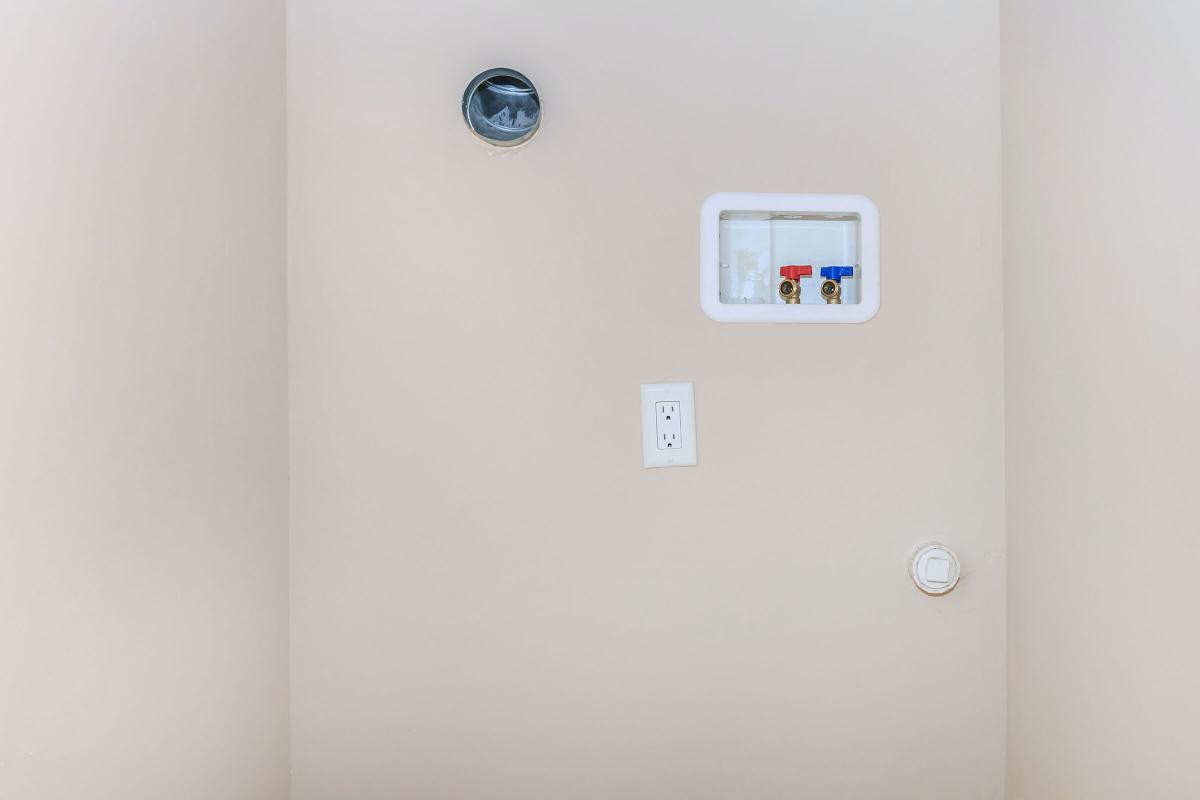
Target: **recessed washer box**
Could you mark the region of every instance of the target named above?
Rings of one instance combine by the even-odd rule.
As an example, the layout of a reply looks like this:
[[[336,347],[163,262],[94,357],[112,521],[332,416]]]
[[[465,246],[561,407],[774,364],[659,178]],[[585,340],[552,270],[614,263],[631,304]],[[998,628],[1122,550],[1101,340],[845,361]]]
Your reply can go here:
[[[880,301],[879,212],[872,200],[859,195],[741,193],[716,193],[706,199],[701,211],[701,306],[711,319],[722,322],[803,323],[859,323],[868,321],[878,312]]]

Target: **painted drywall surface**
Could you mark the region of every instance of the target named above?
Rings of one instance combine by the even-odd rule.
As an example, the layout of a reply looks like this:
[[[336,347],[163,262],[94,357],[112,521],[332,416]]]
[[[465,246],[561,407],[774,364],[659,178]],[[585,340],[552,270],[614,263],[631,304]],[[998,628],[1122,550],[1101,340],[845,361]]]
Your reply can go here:
[[[1200,717],[1200,586],[1200,545],[1196,408],[1200,408],[1200,346],[1197,199],[1200,55],[1194,46],[1200,8],[1190,3],[1009,0],[1004,5],[1006,322],[1008,359],[1008,497],[1010,562],[1010,797],[1014,800],[1153,798],[1163,800],[1200,797],[1196,719]]]
[[[439,3],[297,0],[289,6],[290,339],[293,786],[295,798],[998,798],[1003,796],[1005,622],[998,10],[993,2],[695,4]],[[703,317],[697,295],[699,206],[715,190],[861,192],[883,212],[884,294],[881,314],[866,326],[722,326]],[[475,72],[500,64],[528,73],[545,95],[544,130],[520,153],[492,156],[468,135],[458,111],[460,92]],[[639,383],[695,380],[701,466],[644,472],[640,452]],[[920,596],[904,572],[913,545],[940,538],[958,548],[967,576],[950,598]]]
[[[0,363],[4,364],[0,405],[0,797],[14,800],[273,799],[287,795],[285,202],[284,7],[277,0],[213,0],[163,3],[42,0],[0,3]]]

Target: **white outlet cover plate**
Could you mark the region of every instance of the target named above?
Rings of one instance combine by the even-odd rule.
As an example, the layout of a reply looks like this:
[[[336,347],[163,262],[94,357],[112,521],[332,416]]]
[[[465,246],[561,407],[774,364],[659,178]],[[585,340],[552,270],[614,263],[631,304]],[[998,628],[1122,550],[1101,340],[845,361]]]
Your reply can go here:
[[[718,192],[707,198],[701,209],[700,274],[700,303],[707,316],[719,322],[764,323],[862,323],[874,318],[880,307],[880,214],[873,201],[863,195]],[[857,303],[837,305],[789,305],[778,302],[755,304],[722,303],[720,294],[721,240],[721,215],[725,212],[760,212],[766,214],[836,215],[849,214],[858,216],[859,238],[857,245],[859,268],[859,299]],[[771,263],[773,282],[778,264]]]
[[[697,464],[696,420],[695,412],[694,389],[693,383],[669,383],[665,384],[642,384],[641,389],[644,468],[693,466]],[[656,405],[661,402],[675,402],[679,403],[681,446],[677,449],[660,449],[658,445],[658,430],[656,414]]]

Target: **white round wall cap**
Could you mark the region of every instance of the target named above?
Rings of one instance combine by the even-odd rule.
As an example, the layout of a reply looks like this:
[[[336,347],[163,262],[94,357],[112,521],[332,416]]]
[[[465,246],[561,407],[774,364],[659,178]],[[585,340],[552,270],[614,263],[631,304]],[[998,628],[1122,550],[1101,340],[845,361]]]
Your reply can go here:
[[[930,595],[944,595],[955,588],[960,578],[960,563],[955,553],[947,546],[937,543],[931,543],[917,548],[910,562],[910,574],[917,587],[923,592]]]

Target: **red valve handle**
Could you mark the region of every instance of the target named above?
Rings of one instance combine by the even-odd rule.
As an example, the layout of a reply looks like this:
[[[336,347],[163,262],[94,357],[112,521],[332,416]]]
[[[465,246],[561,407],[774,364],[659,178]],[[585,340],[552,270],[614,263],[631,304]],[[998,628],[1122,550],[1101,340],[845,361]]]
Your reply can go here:
[[[813,267],[810,265],[788,265],[780,267],[780,276],[793,281],[803,277],[811,277],[813,273]]]

